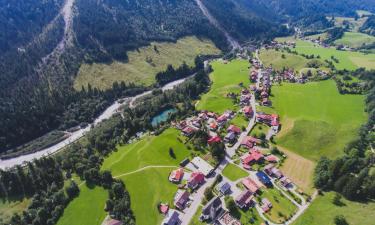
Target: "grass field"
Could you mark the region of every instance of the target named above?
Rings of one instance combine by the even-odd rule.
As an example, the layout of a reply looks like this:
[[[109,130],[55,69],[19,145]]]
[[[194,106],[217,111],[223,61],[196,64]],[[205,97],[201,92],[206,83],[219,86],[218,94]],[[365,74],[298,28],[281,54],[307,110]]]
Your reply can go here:
[[[364,96],[358,95],[340,95],[333,80],[319,82],[313,82],[303,85],[285,83],[281,86],[274,86],[272,90],[275,97],[272,99],[275,110],[280,114],[282,126],[285,123],[288,128],[289,132],[279,135],[276,139],[278,144],[308,159],[317,160],[322,156],[335,157],[343,153],[343,148],[348,142],[356,137],[358,128],[366,121],[367,116],[364,112]]]
[[[232,181],[236,181],[240,179],[248,176],[249,174],[245,171],[239,167],[233,164],[229,163],[224,169],[222,173],[222,174],[230,180]]]
[[[127,63],[119,62],[114,62],[110,64],[84,64],[81,66],[74,83],[74,88],[80,90],[82,85],[86,87],[89,83],[94,87],[105,89],[112,87],[113,81],[118,81],[133,82],[137,84],[149,85],[155,82],[155,75],[159,72],[165,70],[170,63],[172,65],[176,68],[185,62],[189,65],[194,65],[194,60],[197,55],[204,54],[220,54],[220,50],[210,41],[203,39],[199,39],[195,37],[187,37],[178,40],[176,43],[166,42],[153,42],[149,45],[127,53],[129,59]],[[156,46],[157,51],[153,48]]]
[[[159,201],[166,202],[171,202],[178,187],[168,181],[168,176],[173,168],[163,168],[162,166],[177,166],[185,158],[189,156],[189,150],[181,143],[176,139],[179,135],[179,131],[171,128],[166,130],[158,136],[147,136],[136,142],[119,148],[117,152],[115,152],[107,158],[105,160],[102,167],[103,170],[111,170],[113,175],[122,179],[126,185],[131,197],[131,205],[137,221],[137,225],[160,224],[162,217],[158,212],[156,206]],[[169,154],[169,148],[173,149],[176,157],[172,158]],[[149,167],[143,170],[138,170],[148,166],[161,166],[158,168]],[[147,216],[144,215],[147,211]],[[135,173],[128,173],[135,171]]]
[[[272,65],[273,68],[277,70],[281,70],[284,68],[293,68],[298,71],[306,67],[306,65],[309,61],[309,60],[301,56],[292,54],[287,54],[289,53],[273,50],[262,50],[260,53],[260,58],[265,65],[268,66]],[[282,56],[283,54],[285,57],[284,59]]]
[[[197,110],[206,110],[213,111],[218,113],[222,113],[226,110],[231,109],[237,111],[239,107],[234,105],[232,99],[226,97],[227,93],[231,92],[238,93],[243,89],[238,85],[242,82],[247,87],[250,82],[248,78],[249,70],[249,63],[245,60],[234,60],[225,64],[221,61],[215,61],[212,63],[213,71],[210,75],[210,79],[212,80],[212,84],[209,92],[203,95],[201,99],[197,105]]]
[[[268,133],[269,127],[263,124],[259,123],[257,123],[253,128],[250,133],[250,135],[256,137],[260,137],[260,136],[262,133],[266,135]]]
[[[239,114],[235,116],[230,122],[232,124],[239,127],[239,128],[246,127],[247,127],[247,126],[249,122],[250,121],[246,120],[244,116],[242,115],[244,114]]]
[[[314,189],[313,186],[313,182],[315,163],[313,161],[306,159],[299,155],[282,147],[278,146],[278,148],[284,152],[287,157],[280,168],[281,171],[288,177],[301,189],[306,193],[310,195],[313,194]]]
[[[331,192],[326,194],[323,196],[318,196],[305,212],[303,215],[301,215],[293,225],[334,225],[333,219],[337,215],[344,215],[346,219],[350,225],[373,225],[374,221],[375,203],[370,203],[366,204],[348,201],[343,199],[344,206],[337,206],[332,203],[332,200],[335,194]]]
[[[285,221],[286,219],[284,218],[289,218],[297,209],[297,207],[288,199],[275,188],[267,188],[269,189],[264,189],[261,195],[261,198],[266,198],[271,202],[273,206],[271,210],[265,214],[271,220],[276,223],[281,223]]]
[[[21,213],[27,208],[31,201],[31,199],[29,198],[24,198],[20,199],[14,199],[10,200],[0,199],[0,224],[7,224],[11,218],[14,213],[22,214]]]
[[[322,60],[331,60],[331,56],[333,56],[339,60],[339,62],[334,64],[337,69],[343,69],[354,70],[360,67],[364,67],[368,69],[375,69],[375,54],[365,54],[358,52],[340,51],[333,48],[325,48],[317,46],[310,42],[298,40],[297,39],[296,44],[297,44],[295,49],[298,53],[303,54],[312,55],[312,54],[320,56]]]
[[[106,216],[106,212],[104,210],[105,203],[108,198],[108,191],[107,191],[100,187],[90,188],[85,185],[80,185],[80,195],[71,202],[64,211],[63,215],[58,221],[57,225],[100,225]]]
[[[344,21],[347,21],[349,24],[349,29],[356,32],[361,28],[366,21],[367,19],[366,17],[360,18],[356,20],[352,17],[335,17],[335,22],[334,20],[335,26],[340,27],[344,27]]]
[[[362,46],[365,44],[370,44],[375,42],[375,37],[363,33],[355,32],[345,32],[344,36],[342,38],[335,41],[334,44],[338,45],[342,44],[343,45],[348,46],[352,48],[357,48]]]

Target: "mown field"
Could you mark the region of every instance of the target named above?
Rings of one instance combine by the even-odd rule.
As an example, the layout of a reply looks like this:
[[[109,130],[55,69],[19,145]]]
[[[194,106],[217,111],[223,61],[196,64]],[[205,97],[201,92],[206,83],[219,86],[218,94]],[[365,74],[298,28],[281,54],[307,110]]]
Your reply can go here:
[[[232,181],[236,181],[240,179],[248,176],[249,174],[245,171],[236,165],[229,163],[224,169],[222,173],[225,177]]]
[[[345,32],[344,36],[340,39],[337,40],[333,43],[336,45],[343,45],[348,46],[352,48],[357,48],[362,46],[365,44],[370,44],[375,42],[375,37],[367,34],[356,32]]]
[[[344,21],[349,24],[349,29],[352,31],[357,32],[363,25],[366,22],[367,18],[365,17],[360,18],[356,20],[352,17],[335,17],[334,25],[337,27],[344,27]],[[329,19],[331,19],[330,17]]]
[[[318,196],[309,207],[292,225],[334,225],[334,217],[337,215],[343,215],[346,219],[350,225],[373,225],[374,221],[375,203],[363,203],[353,202],[343,199],[342,202],[345,203],[341,206],[337,206],[332,203],[334,196],[334,192],[324,193],[324,196]]]
[[[132,82],[138,84],[149,85],[155,82],[155,76],[158,72],[166,70],[167,66],[170,64],[177,68],[185,62],[190,66],[194,65],[194,60],[197,55],[206,54],[220,54],[220,51],[211,41],[194,37],[186,37],[178,40],[176,43],[166,42],[152,42],[149,46],[143,47],[133,51],[128,52],[128,62],[115,62],[108,64],[101,63],[87,64],[83,64],[80,69],[74,82],[74,88],[80,90],[82,86],[87,87],[88,83],[95,87],[102,89],[111,88],[114,81],[119,81]]]
[[[69,204],[65,210],[63,215],[58,221],[57,225],[101,225],[106,215],[104,209],[105,203],[108,198],[108,191],[103,189],[102,187],[88,187],[84,184],[80,186],[80,192],[79,196],[69,203]]]
[[[239,93],[242,89],[239,85],[241,82],[246,88],[250,82],[248,77],[249,71],[249,63],[245,60],[233,60],[226,64],[222,61],[215,61],[212,63],[213,71],[210,75],[211,82],[213,82],[208,93],[204,94],[199,102],[196,107],[197,110],[206,110],[213,111],[218,113],[222,113],[229,109],[237,111],[239,108],[233,104],[233,100],[225,96],[230,92]]]
[[[366,120],[367,116],[364,110],[364,96],[358,95],[340,95],[333,80],[319,82],[312,82],[304,85],[283,83],[282,86],[273,86],[272,92],[274,96],[272,99],[274,108],[281,117],[282,131],[284,127],[288,128],[288,132],[281,132],[276,139],[279,145],[297,153],[302,156],[313,161],[317,160],[322,156],[327,156],[333,158],[343,154],[343,149],[345,145],[356,137],[358,129]]]

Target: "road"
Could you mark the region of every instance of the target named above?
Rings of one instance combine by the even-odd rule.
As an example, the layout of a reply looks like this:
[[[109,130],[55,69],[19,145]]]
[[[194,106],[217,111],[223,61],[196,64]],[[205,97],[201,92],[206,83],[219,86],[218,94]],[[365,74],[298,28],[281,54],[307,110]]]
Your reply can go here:
[[[71,134],[68,138],[54,145],[37,152],[24,155],[10,159],[0,160],[0,169],[5,169],[13,167],[17,165],[21,165],[25,162],[33,161],[33,160],[41,158],[55,153],[84,136],[90,130],[101,122],[112,117],[114,115],[118,113],[121,107],[132,102],[134,103],[136,100],[148,94],[152,94],[152,91],[147,91],[133,97],[125,98],[116,101],[110,106],[101,114],[96,118],[94,122],[86,127],[73,132]],[[194,74],[190,76],[171,82],[165,85],[161,88],[163,91],[170,90],[174,88],[185,81],[185,80],[194,75]]]

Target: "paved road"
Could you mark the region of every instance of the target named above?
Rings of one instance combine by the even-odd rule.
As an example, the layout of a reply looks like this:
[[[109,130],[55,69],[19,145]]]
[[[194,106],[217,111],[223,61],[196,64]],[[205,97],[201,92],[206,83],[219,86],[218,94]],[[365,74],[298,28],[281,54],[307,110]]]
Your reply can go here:
[[[0,169],[5,169],[10,168],[17,165],[21,165],[25,162],[33,161],[33,160],[41,158],[55,153],[84,136],[90,130],[104,120],[111,118],[114,115],[118,113],[121,107],[142,97],[146,94],[150,94],[152,91],[147,91],[133,97],[125,98],[116,101],[110,106],[100,115],[96,118],[94,122],[88,126],[71,133],[71,135],[66,139],[54,145],[40,151],[33,153],[9,159],[4,160],[0,160]],[[169,90],[174,88],[185,81],[185,80],[194,75],[178,80],[169,83],[162,87],[162,91]]]

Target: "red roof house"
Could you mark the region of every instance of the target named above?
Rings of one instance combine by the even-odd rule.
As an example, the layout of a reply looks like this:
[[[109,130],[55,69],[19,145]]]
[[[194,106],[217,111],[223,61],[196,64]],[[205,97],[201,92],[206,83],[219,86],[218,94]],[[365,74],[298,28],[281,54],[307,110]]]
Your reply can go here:
[[[253,163],[258,162],[264,159],[264,155],[258,151],[257,150],[253,150],[251,151],[249,152],[251,153],[245,154],[245,155],[241,157],[242,164],[248,164],[246,165]]]
[[[253,109],[249,106],[245,106],[242,111],[243,111],[243,112],[247,117],[251,117],[253,114]]]
[[[212,136],[214,137],[210,137],[208,140],[208,144],[219,143],[222,141],[220,137],[218,136]]]
[[[186,204],[189,200],[189,197],[190,195],[188,191],[178,190],[175,196],[174,200],[174,204],[176,207],[177,208],[181,210],[185,209],[186,205]]]
[[[205,177],[203,173],[199,172],[193,172],[191,175],[190,179],[188,181],[188,187],[192,189],[196,189],[199,185],[203,184],[204,180],[204,176]]]
[[[279,158],[274,155],[269,155],[265,157],[265,160],[269,162],[273,162],[274,163],[279,161]]]
[[[183,177],[184,175],[184,170],[181,168],[178,169],[171,172],[169,177],[169,181],[176,183],[179,183]]]
[[[241,129],[238,127],[234,125],[230,125],[227,130],[228,132],[232,132],[236,134],[240,134],[241,133]]]
[[[236,196],[235,203],[241,208],[245,208],[251,205],[252,201],[254,197],[252,193],[250,191],[246,190],[244,191],[237,197]]]
[[[252,193],[256,193],[259,189],[259,188],[255,181],[248,177],[249,178],[246,178],[242,180],[242,184]]]
[[[120,225],[124,224],[120,221],[113,219],[108,220],[105,224],[108,225]]]
[[[217,122],[220,123],[225,122],[228,118],[226,114],[224,114],[222,115],[217,118]]]
[[[250,148],[254,147],[255,144],[261,144],[261,140],[250,136],[248,136],[244,138],[243,139],[241,143],[241,145],[245,147]]]
[[[169,208],[168,204],[160,204],[159,209],[162,214],[164,214],[168,213]]]
[[[196,130],[193,128],[189,126],[185,127],[182,131],[182,133],[186,136],[191,136]]]

